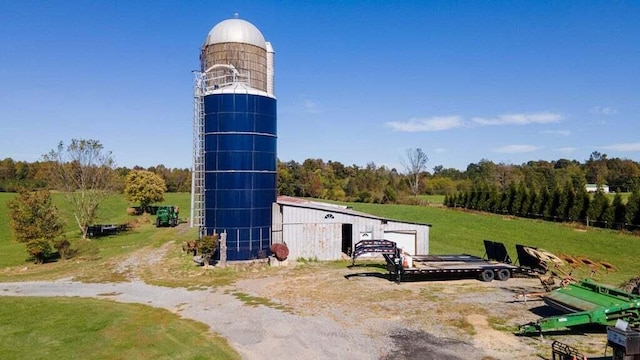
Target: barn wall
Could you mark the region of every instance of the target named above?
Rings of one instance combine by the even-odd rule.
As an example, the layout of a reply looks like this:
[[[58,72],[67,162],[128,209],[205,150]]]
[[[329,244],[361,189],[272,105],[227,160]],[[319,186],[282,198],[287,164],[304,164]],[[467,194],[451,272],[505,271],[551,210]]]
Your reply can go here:
[[[283,215],[280,210],[280,205],[274,202],[272,205],[272,243],[283,243]]]
[[[341,258],[341,247],[342,225],[335,223],[331,224],[305,223],[299,224],[284,224],[283,229],[283,240],[287,245],[289,249],[289,258],[294,259],[302,258],[325,261],[328,260],[336,260]]]
[[[352,224],[352,232],[353,246],[360,238],[360,234],[364,232],[372,233],[372,239],[384,239],[386,231],[416,231],[416,254],[428,254],[429,246],[429,225],[407,223],[341,212],[328,209],[316,209],[307,207],[289,206],[285,204],[275,204],[273,217],[274,221],[273,228],[274,233],[272,238],[274,242],[285,242],[289,248],[290,259],[303,258],[322,260],[336,260],[342,258],[342,224]]]

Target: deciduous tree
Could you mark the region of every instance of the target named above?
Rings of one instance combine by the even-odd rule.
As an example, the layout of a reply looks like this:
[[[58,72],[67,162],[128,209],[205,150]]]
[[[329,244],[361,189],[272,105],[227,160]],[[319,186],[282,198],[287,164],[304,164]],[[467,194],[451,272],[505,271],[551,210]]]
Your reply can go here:
[[[17,197],[7,202],[9,210],[10,224],[15,238],[18,242],[25,243],[28,253],[33,256],[37,263],[42,263],[47,256],[50,255],[52,242],[62,233],[64,223],[58,213],[58,209],[52,203],[49,191],[43,190],[32,192],[22,189]]]
[[[115,185],[114,161],[110,152],[105,151],[102,144],[98,140],[72,139],[70,144],[66,147],[61,141],[57,148],[42,157],[50,163],[49,172],[50,185],[64,192],[67,200],[71,204],[73,215],[84,239],[86,239],[87,227],[95,220],[99,204]]]
[[[124,194],[127,201],[138,203],[142,209],[146,209],[150,204],[163,201],[166,188],[166,184],[162,177],[152,172],[144,170],[134,170],[128,174],[125,180]]]
[[[406,150],[405,157],[401,162],[407,175],[407,178],[410,186],[410,190],[416,199],[420,188],[420,175],[426,170],[426,166],[429,158],[425,152],[420,148],[413,149],[411,148]]]

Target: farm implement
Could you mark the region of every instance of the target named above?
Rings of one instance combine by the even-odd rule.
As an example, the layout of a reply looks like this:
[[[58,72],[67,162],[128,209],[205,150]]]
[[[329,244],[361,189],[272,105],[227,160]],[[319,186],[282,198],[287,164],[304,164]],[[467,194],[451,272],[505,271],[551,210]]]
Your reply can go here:
[[[611,287],[597,283],[587,278],[574,283],[570,283],[542,295],[544,301],[547,305],[566,313],[562,315],[543,318],[531,323],[525,324],[520,327],[520,334],[528,335],[588,324],[613,325],[619,319],[635,326],[640,326],[640,295],[633,294]]]

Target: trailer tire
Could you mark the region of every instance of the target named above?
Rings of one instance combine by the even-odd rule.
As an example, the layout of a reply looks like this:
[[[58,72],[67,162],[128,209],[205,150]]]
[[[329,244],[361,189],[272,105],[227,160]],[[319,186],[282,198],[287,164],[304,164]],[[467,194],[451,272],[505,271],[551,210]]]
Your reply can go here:
[[[496,272],[496,276],[497,280],[501,281],[505,281],[509,279],[511,276],[511,272],[507,269],[500,269]]]
[[[484,282],[490,282],[494,279],[495,275],[493,271],[494,270],[485,270],[481,272],[480,276],[480,280]]]
[[[160,227],[161,226],[161,222],[159,218],[157,218],[156,221],[156,227]]]

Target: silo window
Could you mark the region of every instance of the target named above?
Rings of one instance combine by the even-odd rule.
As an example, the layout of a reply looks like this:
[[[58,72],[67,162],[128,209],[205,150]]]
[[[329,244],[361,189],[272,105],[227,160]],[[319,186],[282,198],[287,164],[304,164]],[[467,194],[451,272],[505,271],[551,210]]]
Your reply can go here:
[[[329,213],[330,214],[326,214],[324,218],[327,219],[333,219],[335,218],[333,214]]]

